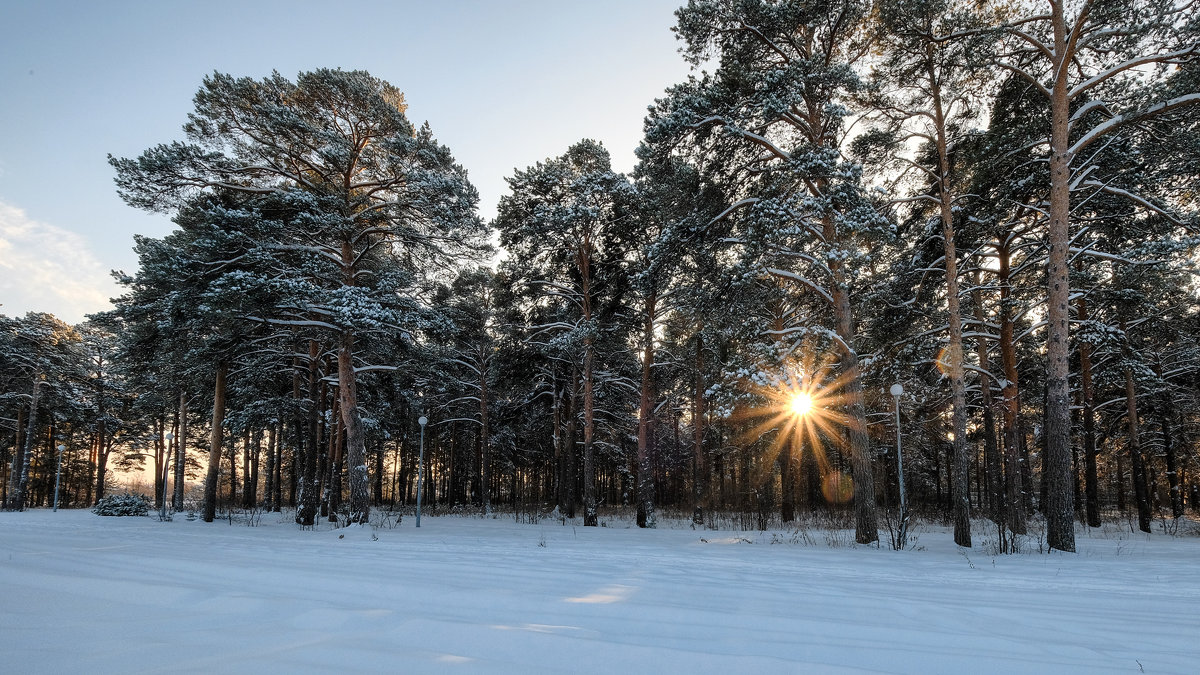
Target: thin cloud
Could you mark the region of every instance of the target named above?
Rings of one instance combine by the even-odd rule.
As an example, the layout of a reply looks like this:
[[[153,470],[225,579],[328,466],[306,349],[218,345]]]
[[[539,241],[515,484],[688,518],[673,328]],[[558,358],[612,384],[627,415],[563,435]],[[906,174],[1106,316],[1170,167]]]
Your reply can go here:
[[[0,313],[18,317],[28,311],[50,312],[68,323],[79,323],[88,314],[112,308],[109,299],[120,291],[105,267],[89,250],[87,241],[80,235],[55,226],[29,219],[22,209],[0,201]]]

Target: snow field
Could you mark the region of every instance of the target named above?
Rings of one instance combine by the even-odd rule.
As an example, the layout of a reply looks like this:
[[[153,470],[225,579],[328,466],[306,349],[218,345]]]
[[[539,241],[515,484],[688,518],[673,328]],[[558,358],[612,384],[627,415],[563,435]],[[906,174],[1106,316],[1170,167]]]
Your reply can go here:
[[[409,516],[395,529],[360,527],[300,532],[287,516],[267,514],[256,527],[218,522],[97,517],[88,511],[0,513],[0,670],[13,673],[116,672],[669,673],[1030,673],[1200,673],[1200,538],[1135,535],[1114,526],[1093,534],[1080,530],[1078,554],[989,555],[983,550],[959,551],[947,531],[934,528],[919,535],[919,551],[796,545],[788,533],[719,532],[685,529],[585,528],[543,519],[539,524],[514,524],[512,517],[424,517],[418,530]]]

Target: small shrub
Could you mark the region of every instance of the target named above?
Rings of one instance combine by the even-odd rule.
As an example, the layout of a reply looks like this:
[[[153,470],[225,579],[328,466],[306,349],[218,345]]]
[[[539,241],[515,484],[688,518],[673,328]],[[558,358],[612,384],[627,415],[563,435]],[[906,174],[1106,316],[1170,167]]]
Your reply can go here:
[[[103,516],[144,516],[148,514],[152,507],[150,500],[144,495],[129,493],[118,495],[110,495],[101,499],[92,510],[95,514]]]

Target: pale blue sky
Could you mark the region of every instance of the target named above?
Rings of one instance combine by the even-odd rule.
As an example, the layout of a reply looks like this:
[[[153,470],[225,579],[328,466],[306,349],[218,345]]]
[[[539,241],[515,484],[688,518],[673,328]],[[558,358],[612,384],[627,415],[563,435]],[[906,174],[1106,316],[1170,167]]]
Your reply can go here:
[[[135,271],[132,234],[166,235],[170,220],[130,209],[116,197],[105,155],[134,156],[154,144],[178,139],[202,77],[215,70],[241,76],[263,77],[275,69],[288,77],[319,66],[367,70],[404,90],[413,122],[429,121],[438,139],[449,146],[481,192],[481,213],[490,218],[513,170],[557,154],[582,137],[597,138],[612,151],[617,169],[631,169],[647,104],[688,73],[670,29],[679,0],[605,0],[601,2],[470,0],[331,3],[229,1],[64,2],[0,0],[0,313],[18,315],[30,310],[51,311],[72,322],[105,306],[105,299],[117,291],[106,275],[111,268]]]

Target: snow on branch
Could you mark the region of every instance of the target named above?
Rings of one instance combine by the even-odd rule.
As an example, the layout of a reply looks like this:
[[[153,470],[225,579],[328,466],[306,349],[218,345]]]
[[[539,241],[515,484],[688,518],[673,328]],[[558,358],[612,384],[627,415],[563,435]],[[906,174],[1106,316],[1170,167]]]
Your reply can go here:
[[[1200,93],[1191,93],[1152,106],[1139,113],[1118,115],[1096,126],[1079,139],[1068,151],[1069,155],[1073,156],[1099,138],[1125,125],[1140,122],[1184,106],[1200,103]]]
[[[1084,92],[1129,69],[1153,63],[1161,63],[1195,54],[1200,47],[1200,43],[1194,43],[1187,48],[1164,54],[1148,55],[1128,60],[1092,77],[1078,84],[1068,92],[1068,99],[1073,99]]]
[[[791,280],[806,285],[831,305],[835,302],[830,294],[814,282],[803,276],[792,272],[775,268],[766,268],[766,272],[774,277]]]

